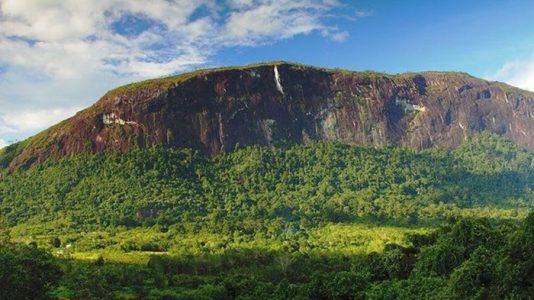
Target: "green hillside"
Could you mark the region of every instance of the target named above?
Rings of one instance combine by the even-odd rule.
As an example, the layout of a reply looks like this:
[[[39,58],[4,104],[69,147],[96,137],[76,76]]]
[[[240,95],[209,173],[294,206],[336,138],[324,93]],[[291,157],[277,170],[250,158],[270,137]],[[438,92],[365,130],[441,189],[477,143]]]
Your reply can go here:
[[[58,161],[50,161],[37,167],[6,176],[0,181],[0,210],[5,222],[13,226],[20,223],[39,224],[60,220],[74,228],[103,228],[123,225],[128,227],[179,224],[192,230],[196,227],[209,228],[215,231],[252,230],[271,230],[269,226],[280,226],[313,227],[325,222],[386,221],[406,225],[445,220],[448,216],[471,214],[490,217],[512,217],[531,207],[534,199],[534,156],[506,141],[484,133],[452,151],[436,149],[419,151],[395,147],[377,148],[366,148],[330,143],[321,143],[308,146],[297,145],[284,148],[270,148],[250,147],[214,157],[207,157],[191,151],[159,148],[101,155],[84,155]]]
[[[78,156],[46,162],[28,170],[19,170],[12,174],[3,168],[0,183],[0,289],[0,299],[378,299],[503,299],[527,299],[534,290],[533,273],[534,260],[527,250],[534,247],[532,215],[525,219],[534,203],[534,155],[497,136],[485,133],[468,140],[456,150],[437,149],[415,150],[396,147],[368,148],[326,142],[310,145],[292,145],[276,148],[249,147],[212,157],[185,149],[136,149],[128,152]]]

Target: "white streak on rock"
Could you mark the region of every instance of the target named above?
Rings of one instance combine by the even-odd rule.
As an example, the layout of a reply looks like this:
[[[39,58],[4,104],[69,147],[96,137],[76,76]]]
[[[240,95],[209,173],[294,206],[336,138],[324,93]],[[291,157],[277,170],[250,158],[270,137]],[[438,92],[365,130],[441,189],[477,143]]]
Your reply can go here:
[[[405,99],[400,99],[399,98],[395,99],[395,104],[403,106],[405,113],[407,112],[418,111],[424,112],[426,111],[426,107],[419,105],[410,103]]]
[[[103,117],[103,123],[106,125],[116,124],[123,125],[127,124],[132,125],[137,125],[137,123],[133,121],[126,121],[120,118],[115,114],[113,113],[109,113],[111,114],[104,114]]]
[[[279,73],[277,67],[278,66],[274,66],[274,70],[275,82],[277,90],[283,95],[285,96],[285,94],[283,90],[283,88],[281,84]]]

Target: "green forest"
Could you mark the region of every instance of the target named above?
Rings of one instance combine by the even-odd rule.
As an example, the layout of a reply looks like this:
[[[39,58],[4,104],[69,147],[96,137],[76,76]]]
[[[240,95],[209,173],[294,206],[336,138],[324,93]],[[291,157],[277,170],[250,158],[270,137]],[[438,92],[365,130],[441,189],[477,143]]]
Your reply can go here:
[[[375,148],[325,142],[309,145],[286,145],[278,147],[246,147],[212,157],[187,149],[148,148],[119,153],[86,154],[59,160],[51,160],[31,168],[10,173],[7,168],[0,169],[0,293],[0,299],[507,299],[529,299],[534,292],[534,214],[530,214],[534,201],[534,154],[492,134],[484,133],[467,140],[456,150],[438,149],[415,150],[394,146]]]
[[[36,167],[4,176],[0,182],[0,212],[7,224],[40,224],[60,221],[71,229],[88,228],[97,229],[120,226],[128,227],[181,224],[185,230],[194,230],[198,227],[219,231],[247,230],[247,223],[255,230],[281,224],[302,227],[317,226],[325,222],[337,222],[376,221],[410,225],[431,222],[451,216],[466,214],[483,215],[489,217],[513,217],[530,208],[534,199],[534,155],[500,138],[487,133],[470,140],[454,151],[440,149],[414,150],[396,147],[374,148],[357,147],[335,143],[320,143],[308,146],[298,145],[279,148],[249,147],[213,157],[205,156],[191,150],[162,148],[138,149],[123,153],[109,153],[97,155],[82,155],[58,161],[51,160]]]
[[[93,259],[53,255],[34,244],[10,243],[5,232],[0,250],[0,299],[530,299],[534,290],[534,214],[519,222],[493,222],[486,218],[464,218],[446,223],[428,231],[407,233],[401,243],[388,243],[380,250],[369,252],[340,252],[324,247],[316,251],[308,245],[319,242],[304,232],[296,233],[294,238],[279,237],[266,244],[261,238],[244,235],[236,235],[206,242],[206,235],[201,235],[187,250],[198,254],[153,253],[145,259],[133,259],[122,261],[95,251],[99,255]],[[61,239],[51,239],[51,247],[61,247]],[[355,236],[345,241],[351,243],[366,243]],[[221,251],[205,251],[211,248]],[[124,256],[132,252],[122,252]]]

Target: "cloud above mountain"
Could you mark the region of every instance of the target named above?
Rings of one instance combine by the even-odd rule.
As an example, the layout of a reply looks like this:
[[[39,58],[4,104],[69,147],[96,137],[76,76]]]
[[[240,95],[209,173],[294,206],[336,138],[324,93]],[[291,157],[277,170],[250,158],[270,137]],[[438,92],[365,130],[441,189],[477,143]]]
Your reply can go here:
[[[518,60],[509,62],[503,65],[494,76],[495,80],[506,82],[510,84],[527,90],[534,91],[534,56],[528,59]]]
[[[0,0],[0,138],[16,137],[48,126],[66,117],[95,100],[102,92],[114,86],[140,79],[167,75],[210,64],[213,56],[223,49],[231,47],[253,47],[271,43],[301,35],[317,34],[336,43],[347,39],[348,33],[334,25],[329,25],[328,20],[336,9],[345,6],[336,0],[230,0],[225,2],[204,0],[195,1],[183,0],[156,0],[150,1],[104,0],[81,1],[73,0]],[[363,17],[354,12],[354,18]]]

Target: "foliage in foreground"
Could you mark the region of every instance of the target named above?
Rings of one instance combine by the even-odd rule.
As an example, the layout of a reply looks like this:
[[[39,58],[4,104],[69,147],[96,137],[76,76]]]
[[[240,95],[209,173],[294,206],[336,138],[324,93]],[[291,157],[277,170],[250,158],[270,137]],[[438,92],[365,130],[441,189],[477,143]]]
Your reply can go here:
[[[42,299],[47,298],[47,294],[52,288],[56,287],[59,281],[62,276],[62,272],[56,259],[48,253],[33,246],[15,245],[0,245],[0,299],[5,300],[28,299]]]
[[[304,253],[298,248],[274,251],[260,250],[253,248],[231,249],[217,254],[181,255],[152,255],[146,264],[130,264],[118,263],[99,258],[93,261],[85,261],[58,259],[54,262],[40,250],[26,246],[0,246],[0,261],[10,267],[1,271],[0,284],[4,291],[10,291],[9,299],[22,299],[33,285],[23,280],[40,280],[48,292],[32,298],[87,299],[529,299],[534,291],[534,213],[521,222],[493,222],[487,219],[466,218],[441,226],[438,230],[423,234],[411,234],[407,236],[409,243],[404,245],[388,244],[383,251],[364,254],[343,255],[336,252]],[[57,263],[61,264],[64,274],[58,283]],[[21,281],[12,281],[6,274],[15,274]],[[30,270],[39,272],[29,274]]]

